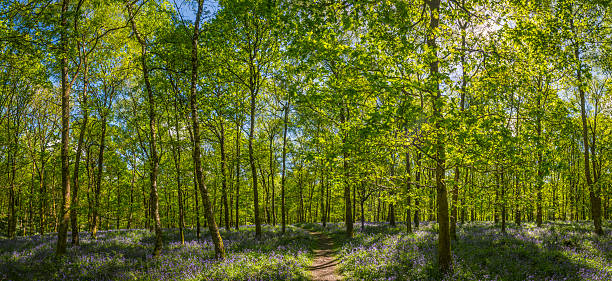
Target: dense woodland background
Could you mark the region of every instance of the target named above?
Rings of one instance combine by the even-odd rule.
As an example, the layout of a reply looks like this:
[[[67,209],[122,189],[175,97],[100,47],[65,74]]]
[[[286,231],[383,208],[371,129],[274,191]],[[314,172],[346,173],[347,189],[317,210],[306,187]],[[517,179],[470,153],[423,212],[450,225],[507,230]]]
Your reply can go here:
[[[504,232],[508,220],[520,225],[523,221],[590,220],[596,233],[602,234],[602,221],[612,218],[612,8],[604,1],[435,0],[423,1],[240,1],[200,2],[95,0],[23,1],[9,0],[0,2],[0,230],[7,238],[58,231],[57,254],[65,253],[67,229],[73,230],[67,241],[78,244],[79,234],[96,236],[98,229],[151,228],[158,234],[154,254],[163,251],[163,232],[169,228],[194,228],[209,227],[218,257],[224,257],[223,244],[216,227],[228,229],[255,223],[259,237],[261,224],[285,225],[301,222],[344,222],[348,236],[365,221],[408,221],[407,232],[419,227],[419,221],[439,221],[438,259],[442,269],[450,267],[451,241],[463,221],[495,221]]]

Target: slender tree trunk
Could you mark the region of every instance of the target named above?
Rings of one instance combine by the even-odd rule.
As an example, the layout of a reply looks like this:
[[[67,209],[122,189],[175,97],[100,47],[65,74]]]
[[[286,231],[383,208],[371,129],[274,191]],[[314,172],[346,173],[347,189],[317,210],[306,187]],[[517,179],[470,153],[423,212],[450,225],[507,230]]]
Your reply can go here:
[[[467,47],[466,44],[466,34],[465,30],[467,27],[469,20],[468,18],[468,22],[460,23],[460,26],[462,30],[461,35],[461,46],[462,48],[460,60],[462,72],[462,77],[460,97],[460,112],[461,116],[465,108],[465,102],[467,83],[467,74],[465,70],[465,64],[466,58],[465,51]],[[450,221],[450,234],[452,240],[457,240],[456,229],[457,220],[458,212],[459,190],[460,169],[457,165],[454,172],[455,174],[455,181],[453,186],[452,195],[452,205]]]
[[[500,171],[496,171],[496,174],[497,188],[500,192],[501,196],[500,197],[499,203],[501,211],[501,232],[505,234],[506,232],[506,219],[505,198],[505,190],[504,177],[503,168],[499,168],[502,170]]]
[[[195,163],[196,177],[201,194],[208,226],[213,242],[215,250],[215,257],[219,259],[225,259],[225,252],[223,242],[218,230],[210,202],[208,191],[205,182],[201,163],[200,140],[199,122],[198,117],[197,101],[196,97],[197,91],[196,87],[198,78],[198,68],[199,64],[198,51],[199,27],[203,6],[203,0],[198,0],[198,7],[196,15],[196,20],[194,24],[194,32],[192,37],[191,68],[190,102],[191,120],[193,132],[193,142],[194,146],[193,153],[193,159]]]
[[[117,174],[117,179],[116,186],[117,184],[116,201],[116,215],[115,219],[116,219],[115,225],[116,223],[116,228],[117,230],[120,229],[120,224],[122,216],[121,211],[122,202],[121,201],[121,191],[118,184],[119,182],[119,171]]]
[[[537,166],[537,171],[536,192],[537,196],[536,203],[536,223],[538,227],[542,227],[542,199],[543,177],[543,158],[541,144],[542,146],[541,138],[542,132],[541,119],[540,115],[542,114],[540,106],[540,97],[538,97],[537,105],[538,111],[536,119],[537,141],[537,157],[538,161]]]
[[[459,166],[455,167],[454,176],[454,181],[452,193],[452,204],[450,220],[450,235],[452,240],[457,240],[456,230],[457,218],[457,214],[458,192],[458,188],[460,177],[460,171]]]
[[[236,221],[235,223],[235,227],[237,231],[239,228],[239,212],[240,178],[240,150],[241,144],[240,146],[241,132],[241,122],[242,121],[237,118],[236,127],[236,190],[235,209],[236,209],[235,216]]]
[[[583,88],[582,74],[580,68],[577,69],[577,78],[579,85],[578,90],[579,90],[582,127],[582,131],[584,150],[584,172],[586,180],[586,184],[589,191],[589,195],[591,206],[591,216],[593,220],[594,228],[594,232],[598,235],[603,235],[603,231],[601,223],[601,200],[598,193],[596,193],[590,169],[589,152],[588,123],[587,118],[585,92]],[[575,50],[575,56],[579,61],[580,57],[579,49],[576,45]],[[572,27],[573,25],[573,19],[572,21]]]
[[[323,226],[327,225],[326,224],[326,220],[325,203],[325,181],[324,174],[322,171],[321,176],[320,188],[321,204],[320,203],[321,211],[321,221]]]
[[[103,169],[103,165],[105,145],[105,139],[107,123],[106,115],[104,115],[101,123],[102,129],[100,143],[98,159],[97,171],[96,186],[94,194],[93,222],[93,226],[92,235],[95,240],[98,229],[99,221],[98,217],[99,211],[99,198],[101,190],[101,186]]]
[[[520,173],[515,169],[514,173],[516,194],[515,197],[516,210],[515,211],[515,222],[517,226],[521,226],[521,215],[522,217],[521,208],[521,186],[519,182]],[[518,139],[519,134],[520,124],[520,98],[516,108],[517,112],[516,113],[515,131],[515,135]]]
[[[315,185],[314,181],[316,180],[316,171],[313,177],[313,181],[311,185],[310,183],[309,195],[308,204],[308,210],[309,218],[308,222],[313,222],[312,214],[312,210],[313,196],[315,191]]]
[[[396,225],[395,209],[395,205],[392,201],[389,205],[388,216],[388,220],[391,226],[395,227]],[[395,189],[395,152],[393,152],[393,154],[391,164],[390,175],[392,179],[393,186]],[[391,192],[394,193],[394,191]]]
[[[444,102],[439,87],[439,72],[436,37],[434,33],[438,28],[439,24],[439,16],[440,0],[432,0],[428,2],[430,10],[430,21],[427,42],[428,47],[433,51],[434,58],[430,63],[430,87],[434,96],[433,102],[433,121],[437,136],[436,135],[435,152],[436,150],[435,162],[436,166],[435,171],[435,177],[437,196],[437,218],[439,226],[438,241],[438,264],[441,272],[449,272],[452,268],[452,263],[449,221],[447,191],[444,180],[446,159],[445,154],[445,149],[441,133],[442,113]]]
[[[256,237],[259,239],[261,236],[261,226],[259,210],[259,202],[258,185],[257,172],[254,157],[253,141],[254,139],[254,131],[256,119],[255,113],[256,99],[256,93],[254,89],[251,89],[250,100],[250,117],[249,138],[249,142],[248,146],[249,152],[249,159],[251,170],[253,193],[254,213],[255,219]]]
[[[330,221],[330,211],[331,207],[330,200],[330,186],[329,177],[327,178],[326,187],[326,212],[325,210],[326,217],[325,221],[323,223],[324,227],[326,221]]]
[[[521,215],[522,217],[521,210],[520,200],[521,194],[521,188],[519,184],[519,176],[515,174],[516,198],[515,196],[516,204],[515,223],[518,226],[522,225],[521,224]]]
[[[282,233],[285,233],[286,227],[286,206],[285,199],[286,177],[286,152],[287,140],[288,118],[288,113],[290,106],[290,100],[287,100],[287,104],[285,106],[284,111],[283,138],[282,159],[282,163],[281,186],[281,213]],[[325,225],[325,222],[322,223]]]
[[[365,219],[364,204],[366,200],[365,194],[366,192],[365,186],[365,182],[362,181],[361,183],[362,187],[362,193],[363,195],[361,199],[360,198],[361,217],[361,230],[364,231],[365,229]],[[409,218],[408,220],[408,225],[411,225]]]
[[[201,226],[200,222],[199,205],[198,185],[196,176],[197,174],[194,165],[194,177],[193,181],[194,185],[195,208],[196,222],[196,236],[199,241],[200,239],[201,234],[200,230]]]
[[[28,234],[32,234],[35,233],[34,217],[34,213],[33,198],[30,198],[29,202],[28,211],[29,214],[28,219]],[[35,180],[35,169],[36,168],[32,167],[31,174],[31,180],[30,189],[29,191],[31,195],[34,195],[34,191],[35,183],[34,178]]]
[[[421,153],[417,151],[416,164],[416,170],[415,181],[417,185],[421,184]],[[418,196],[415,196],[414,205],[415,203],[414,212],[414,223],[416,229],[417,227],[418,229],[420,220],[419,213],[419,200]]]
[[[299,216],[298,222],[303,222],[304,220],[304,213],[303,186],[303,172],[301,169],[297,172],[299,173],[298,180],[298,188],[300,201]]]
[[[132,156],[132,166],[131,164],[132,174],[130,186],[130,196],[129,211],[128,218],[127,229],[131,229],[133,217],[134,193],[133,195],[135,184],[136,169],[135,165],[136,165],[135,153],[133,153]]]
[[[10,180],[9,189],[9,207],[8,230],[8,237],[12,239],[15,237],[16,227],[16,211],[15,206],[16,202],[15,195],[15,177],[16,171],[15,154],[14,150],[18,147],[15,143],[10,149],[11,151],[8,153],[10,154],[8,162],[10,163],[9,176],[9,182]],[[14,137],[17,139],[17,136]]]
[[[40,193],[39,204],[39,231],[40,235],[44,235],[46,221],[45,220],[45,211],[47,208],[47,199],[46,166],[44,155],[46,152],[46,146],[42,144],[41,149],[41,165],[39,173],[40,188],[39,193]]]
[[[61,163],[62,185],[62,204],[60,210],[60,216],[61,218],[58,233],[58,238],[57,242],[56,255],[59,256],[66,254],[67,231],[70,217],[69,214],[71,200],[70,187],[69,162],[68,160],[69,138],[70,106],[70,91],[68,83],[68,38],[67,34],[68,24],[67,20],[68,14],[68,8],[70,0],[62,0],[61,16],[60,54],[61,82],[62,123],[61,136]]]
[[[262,187],[264,188],[264,209],[266,218],[265,222],[268,223],[270,222],[270,214],[268,202],[269,202],[269,190],[268,186],[266,182],[266,177],[267,177],[261,165],[261,161],[258,161],[259,171],[260,171]]]
[[[72,183],[74,190],[72,193],[70,215],[72,230],[72,245],[79,245],[79,241],[78,212],[79,204],[78,200],[79,180],[79,170],[81,154],[85,132],[87,128],[88,116],[88,110],[87,101],[88,95],[87,91],[88,85],[88,69],[87,62],[85,62],[84,77],[84,85],[82,105],[81,109],[83,113],[83,117],[79,135],[77,147],[75,155],[75,159]]]
[[[344,191],[345,211],[345,215],[346,233],[347,237],[352,238],[353,236],[353,224],[352,215],[351,198],[351,194],[349,180],[349,174],[348,159],[349,155],[347,151],[343,149],[343,161],[344,183]],[[341,123],[344,124],[348,119],[348,114],[347,110],[346,105],[343,105],[341,115],[340,114]],[[346,145],[347,139],[347,132],[342,132],[342,143]]]
[[[406,183],[407,199],[406,220],[406,222],[407,232],[412,232],[411,213],[411,185],[410,181],[412,180],[411,173],[411,166],[410,155],[409,151],[406,151],[405,156],[406,163],[405,163],[407,179]],[[363,211],[363,206],[362,208],[362,213]],[[406,130],[408,130],[407,127]]]
[[[182,191],[181,177],[182,173],[180,164],[181,160],[180,138],[179,134],[180,130],[179,124],[178,107],[177,102],[175,97],[174,102],[174,110],[177,114],[174,119],[174,125],[175,129],[176,139],[172,140],[173,144],[172,154],[174,162],[176,174],[177,191],[179,212],[179,235],[181,240],[181,244],[184,245],[185,244],[184,233],[184,211]]]
[[[227,177],[228,179],[226,165],[227,167],[227,159],[225,145],[225,127],[224,122],[221,118],[220,125],[220,146],[221,162],[222,184],[222,189],[223,203],[225,219],[225,229],[229,231],[230,223],[229,206],[228,204]]]
[[[356,205],[357,207],[356,200],[356,184],[353,184],[352,187],[352,201],[353,199],[352,206],[352,219],[353,223],[356,222]],[[394,224],[395,226],[395,221]]]
[[[275,160],[274,158],[273,143],[274,136],[272,135],[270,136],[269,147],[270,153],[269,160],[270,178],[269,180],[271,188],[272,196],[271,200],[272,208],[272,212],[273,224],[275,227],[276,223],[276,217],[275,196],[275,190],[274,181],[275,175],[274,170],[274,166],[273,164]]]
[[[131,4],[127,2],[127,6],[132,30],[141,47],[141,64],[144,82],[147,94],[148,109],[150,140],[149,149],[150,151],[149,158],[151,169],[149,177],[151,186],[151,191],[149,204],[151,207],[152,216],[154,220],[155,236],[155,240],[153,254],[154,257],[158,257],[161,252],[163,242],[161,224],[159,213],[159,204],[157,182],[159,167],[159,161],[157,149],[156,123],[157,119],[156,115],[155,102],[152,89],[149,78],[149,72],[147,62],[147,43],[144,38],[142,38],[136,26]]]

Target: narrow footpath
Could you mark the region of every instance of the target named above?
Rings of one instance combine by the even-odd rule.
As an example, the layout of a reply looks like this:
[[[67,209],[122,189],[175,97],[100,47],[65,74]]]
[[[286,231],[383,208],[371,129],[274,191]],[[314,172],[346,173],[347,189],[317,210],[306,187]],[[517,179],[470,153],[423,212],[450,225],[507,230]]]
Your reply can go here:
[[[334,247],[333,240],[324,233],[311,231],[310,234],[316,238],[318,243],[317,249],[314,251],[315,257],[312,266],[309,268],[312,280],[323,281],[339,280],[343,279],[337,274],[336,266],[338,263],[338,259],[334,255]]]

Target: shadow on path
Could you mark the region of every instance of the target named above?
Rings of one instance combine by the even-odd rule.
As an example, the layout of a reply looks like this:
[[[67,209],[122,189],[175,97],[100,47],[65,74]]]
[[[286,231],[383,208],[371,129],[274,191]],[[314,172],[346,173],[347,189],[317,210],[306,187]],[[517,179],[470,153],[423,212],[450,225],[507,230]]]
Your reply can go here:
[[[312,232],[311,230],[310,234],[316,238],[318,243],[317,247],[314,252],[315,253],[315,257],[312,264],[309,268],[312,280],[328,281],[335,280],[341,280],[340,276],[337,274],[336,267],[339,261],[338,258],[334,257],[335,252],[333,249],[333,240],[323,233],[319,232]]]

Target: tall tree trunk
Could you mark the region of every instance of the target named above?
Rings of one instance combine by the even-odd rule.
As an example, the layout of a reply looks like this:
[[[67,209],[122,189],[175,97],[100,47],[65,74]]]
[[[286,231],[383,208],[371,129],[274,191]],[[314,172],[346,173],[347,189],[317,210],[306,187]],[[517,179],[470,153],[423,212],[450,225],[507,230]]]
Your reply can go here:
[[[348,161],[349,153],[343,148],[343,162],[344,184],[344,191],[345,211],[345,215],[346,233],[347,237],[352,238],[353,236],[353,224],[352,215],[351,198],[351,194],[349,180],[349,172]],[[343,125],[348,119],[348,110],[346,106],[347,105],[343,105],[341,111],[340,120]],[[347,141],[347,132],[342,132],[342,140],[343,146]]]
[[[116,222],[115,222],[117,231],[119,228],[120,230],[120,224],[122,216],[121,211],[122,202],[121,201],[121,190],[118,185],[119,181],[119,176],[120,178],[119,172],[117,172],[117,179],[116,186],[117,184],[116,201],[116,212],[115,216]]]
[[[303,192],[303,171],[300,169],[298,172],[299,176],[298,177],[298,188],[300,201],[299,216],[298,222],[303,222],[304,220],[304,202],[303,197],[304,199]]]
[[[537,195],[536,204],[536,223],[538,227],[541,227],[543,218],[542,211],[542,197],[543,179],[544,175],[543,166],[542,143],[541,139],[542,131],[541,120],[541,116],[542,112],[540,106],[540,97],[538,97],[537,104],[538,111],[536,119],[537,141],[537,161],[538,159],[537,168],[536,195]]]
[[[501,170],[500,171],[496,171],[496,180],[497,188],[500,192],[501,196],[500,194],[499,204],[501,212],[501,232],[505,234],[506,232],[506,221],[505,216],[506,218],[505,201],[505,189],[506,187],[504,183],[504,178],[503,167],[499,167],[497,168]]]
[[[593,220],[594,228],[594,232],[598,235],[603,235],[603,231],[601,223],[601,201],[598,193],[596,193],[590,169],[589,152],[588,123],[587,118],[585,92],[583,88],[582,74],[580,68],[577,69],[577,78],[579,85],[578,90],[579,90],[582,127],[582,131],[584,150],[584,172],[586,180],[586,184],[589,191],[589,195],[591,206],[591,216]],[[579,49],[576,45],[575,50],[575,56],[579,61],[580,57]],[[572,21],[572,27],[573,25],[573,19]]]
[[[8,229],[7,233],[9,238],[14,238],[16,230],[16,211],[15,207],[16,203],[15,194],[15,177],[16,171],[15,154],[15,150],[17,147],[16,143],[10,148],[10,156],[8,161],[11,167],[9,171],[10,186],[9,189],[9,212],[8,225]],[[19,137],[15,136],[15,140]]]
[[[39,172],[39,180],[40,184],[39,197],[40,195],[39,202],[39,234],[42,235],[44,234],[46,221],[45,220],[45,215],[46,217],[45,211],[47,208],[47,190],[46,165],[44,155],[46,152],[46,145],[41,145],[40,157],[41,159],[41,164]]]
[[[275,176],[274,169],[274,164],[273,166],[275,159],[274,160],[273,142],[274,136],[275,135],[271,134],[269,144],[270,155],[269,158],[269,168],[270,178],[269,180],[271,188],[272,196],[271,200],[272,210],[273,225],[275,226],[276,224],[276,217],[275,196],[275,191],[274,180]]]
[[[141,65],[147,96],[148,109],[150,141],[149,148],[150,152],[149,157],[150,166],[151,171],[149,176],[150,180],[151,190],[149,205],[151,206],[151,215],[154,219],[155,239],[153,254],[154,257],[158,257],[161,252],[163,242],[161,224],[159,213],[159,204],[157,184],[157,180],[159,168],[159,161],[157,149],[156,122],[157,122],[156,115],[155,102],[152,89],[149,78],[149,72],[147,62],[147,43],[144,38],[142,38],[137,28],[134,20],[134,16],[131,3],[126,3],[129,15],[132,30],[141,47]]]
[[[240,150],[241,144],[240,146],[241,132],[241,119],[240,121],[238,117],[237,119],[236,126],[236,189],[235,210],[236,208],[235,217],[236,221],[235,222],[235,227],[237,231],[239,228],[239,212],[240,178]]]
[[[133,217],[134,193],[133,195],[135,184],[136,168],[136,164],[135,153],[132,153],[132,166],[131,164],[132,174],[130,186],[130,196],[129,211],[128,218],[127,229],[131,229]]]
[[[182,191],[181,177],[182,173],[180,164],[181,160],[180,138],[179,134],[180,130],[179,123],[179,117],[178,113],[179,111],[177,103],[177,97],[174,100],[174,110],[176,114],[174,121],[174,125],[175,129],[176,139],[172,140],[173,145],[172,154],[174,162],[176,174],[177,191],[179,212],[179,234],[181,241],[182,246],[185,244],[184,233],[184,211]]]
[[[452,263],[449,221],[447,191],[444,180],[446,159],[445,154],[445,149],[441,133],[442,113],[444,103],[439,86],[439,63],[437,55],[437,46],[435,33],[439,25],[439,16],[440,0],[432,0],[428,2],[430,10],[430,19],[429,30],[427,38],[427,44],[433,55],[433,60],[429,63],[430,69],[430,88],[434,97],[433,102],[433,117],[434,127],[436,131],[435,150],[435,162],[436,166],[435,171],[435,177],[437,196],[437,218],[439,226],[438,241],[438,264],[441,272],[449,272],[452,268]]]
[[[256,119],[255,113],[256,99],[256,93],[255,89],[251,89],[250,98],[250,116],[249,139],[248,147],[249,151],[249,159],[251,170],[252,183],[253,191],[253,198],[255,222],[256,234],[255,234],[258,239],[261,237],[261,226],[259,210],[259,202],[258,185],[257,172],[254,157],[253,141],[254,139],[254,131]]]
[[[362,198],[360,198],[361,218],[361,230],[364,231],[365,229],[365,219],[364,204],[367,198],[365,195],[366,193],[365,182],[362,181],[361,183],[362,187]],[[410,220],[410,216],[408,216],[408,220],[407,224],[411,226]]]
[[[420,152],[417,152],[415,172],[416,173],[415,177],[416,187],[419,188],[421,184],[421,157],[422,157]],[[414,210],[414,223],[416,229],[417,227],[418,229],[420,220],[419,213],[419,200],[418,196],[419,195],[415,196],[414,205],[415,205]]]
[[[228,178],[227,173],[227,159],[225,145],[225,127],[223,119],[221,117],[220,124],[220,135],[219,139],[220,143],[221,165],[222,183],[222,197],[224,210],[225,220],[225,229],[229,231],[230,224],[229,207],[228,203],[227,178]]]
[[[519,183],[520,172],[518,174],[517,169],[514,170],[515,186],[515,202],[516,206],[515,215],[515,223],[519,226],[520,226],[522,213],[521,212],[521,187]],[[515,133],[515,137],[519,138],[520,120],[520,99],[519,99],[516,107],[517,113],[516,111]]]
[[[460,114],[462,115],[465,108],[465,103],[467,84],[467,74],[465,70],[466,58],[465,50],[467,49],[466,42],[466,33],[465,31],[467,27],[469,22],[469,17],[467,21],[468,22],[460,23],[460,26],[462,30],[461,35],[461,45],[462,49],[461,54],[460,61],[462,72],[460,99]],[[455,181],[453,186],[452,195],[452,207],[451,211],[450,224],[450,234],[452,240],[457,240],[456,232],[456,228],[458,212],[459,190],[460,169],[458,165],[457,165],[454,172],[455,174]]]
[[[100,143],[98,159],[97,171],[96,186],[94,194],[93,222],[93,226],[92,235],[95,240],[98,229],[99,221],[98,217],[99,213],[99,198],[101,190],[101,186],[103,169],[103,165],[105,145],[105,139],[107,123],[106,115],[104,115],[101,123],[102,129]]]
[[[329,178],[327,179],[326,188],[326,212],[325,210],[326,216],[326,221],[330,222],[330,221],[331,211],[330,213],[331,208],[330,199],[331,199],[330,194],[330,185]],[[324,224],[325,226],[325,221]]]
[[[88,95],[87,91],[88,87],[88,65],[85,61],[84,78],[83,100],[81,102],[81,108],[83,116],[81,127],[80,129],[77,147],[75,154],[74,170],[73,172],[72,185],[74,189],[72,193],[70,215],[72,231],[72,245],[79,245],[78,211],[79,205],[78,199],[79,181],[79,170],[81,154],[85,132],[87,128],[88,117],[89,113],[87,103]]]
[[[62,125],[61,132],[61,158],[62,192],[62,204],[60,210],[60,216],[61,218],[58,233],[58,238],[57,242],[56,255],[59,256],[66,254],[67,231],[70,217],[69,213],[71,200],[70,191],[70,182],[68,154],[69,138],[70,106],[70,89],[68,83],[68,38],[67,34],[68,24],[67,20],[68,14],[68,8],[70,0],[62,0],[61,16],[60,54],[61,82]]]
[[[196,96],[197,92],[198,68],[199,64],[198,51],[199,27],[203,6],[203,0],[198,0],[198,7],[196,15],[196,20],[194,24],[194,32],[192,37],[191,68],[190,102],[191,120],[193,132],[193,142],[194,146],[193,153],[193,159],[195,163],[196,177],[201,194],[205,213],[210,233],[211,234],[215,250],[215,257],[219,259],[225,259],[225,252],[223,242],[218,230],[213,213],[207,188],[205,182],[201,163],[200,140],[198,113]]]
[[[194,177],[193,181],[194,185],[195,208],[196,224],[196,237],[199,241],[201,233],[200,230],[201,226],[200,222],[199,205],[198,185],[198,184],[196,176],[197,174],[194,165]]]
[[[458,208],[457,206],[458,202],[458,193],[460,177],[460,170],[458,165],[456,168],[455,166],[454,177],[454,181],[451,200],[452,200],[452,204],[450,220],[450,229],[449,227],[450,235],[452,240],[457,240],[456,231],[457,218]]]
[[[322,172],[321,175],[320,189],[321,203],[320,205],[321,209],[321,221],[323,226],[327,225],[326,224],[326,220],[325,203],[325,183],[324,172]],[[322,159],[321,161],[321,165],[323,166],[322,163]]]
[[[396,225],[395,208],[395,204],[391,201],[389,205],[388,216],[388,220],[391,226],[395,227]],[[392,159],[391,164],[390,175],[392,180],[393,186],[394,189],[395,187],[395,152],[393,152],[393,157],[392,155],[393,161]],[[396,193],[393,190],[392,193]]]
[[[410,196],[411,189],[411,185],[410,181],[412,180],[411,174],[411,170],[410,155],[409,151],[407,150],[405,154],[405,161],[406,161],[405,165],[407,178],[406,185],[407,202],[406,217],[406,222],[407,232],[412,232],[411,213],[411,194]],[[362,205],[362,213],[363,211],[363,203]],[[406,131],[408,130],[406,127]]]
[[[290,106],[290,100],[287,100],[284,110],[283,138],[282,159],[282,163],[281,186],[281,213],[282,233],[285,233],[286,227],[286,206],[285,199],[286,177],[286,152],[287,140],[288,118],[288,113]],[[322,223],[325,225],[325,222]]]
[[[259,171],[260,171],[262,187],[264,188],[264,209],[266,218],[265,222],[268,223],[270,222],[270,213],[268,204],[269,200],[269,190],[268,186],[266,182],[266,175],[262,168],[261,163],[262,162],[258,161]]]

